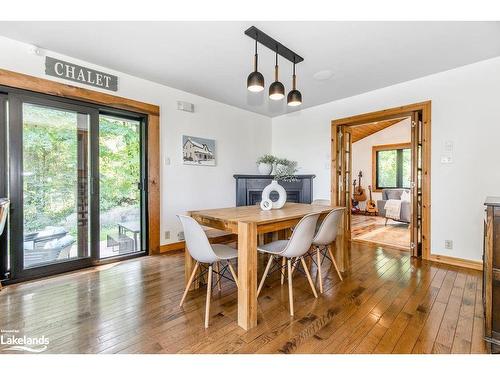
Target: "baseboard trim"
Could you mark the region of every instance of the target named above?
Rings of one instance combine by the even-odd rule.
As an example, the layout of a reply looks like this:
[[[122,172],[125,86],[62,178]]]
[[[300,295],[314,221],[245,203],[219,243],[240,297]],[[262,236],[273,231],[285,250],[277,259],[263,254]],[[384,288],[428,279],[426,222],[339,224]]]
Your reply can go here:
[[[435,254],[431,254],[427,260],[450,265],[481,271],[483,270],[483,265],[481,261],[471,260]],[[180,241],[178,242],[172,243],[160,246],[159,254],[164,254],[173,252],[184,251],[185,249],[185,241]],[[228,243],[237,241],[237,235],[233,234],[225,234],[225,235],[208,238],[211,243]],[[356,242],[366,244],[366,245],[386,247],[391,250],[408,251],[408,249],[403,249],[396,247],[377,244],[366,241],[354,239],[352,242]]]
[[[159,254],[162,254],[175,251],[180,251],[185,249],[185,241],[180,241],[178,242],[172,243],[160,246]]]
[[[467,268],[482,271],[483,269],[483,265],[481,261],[477,261],[453,257],[443,255],[431,254],[428,259],[428,260],[450,265],[455,266]]]

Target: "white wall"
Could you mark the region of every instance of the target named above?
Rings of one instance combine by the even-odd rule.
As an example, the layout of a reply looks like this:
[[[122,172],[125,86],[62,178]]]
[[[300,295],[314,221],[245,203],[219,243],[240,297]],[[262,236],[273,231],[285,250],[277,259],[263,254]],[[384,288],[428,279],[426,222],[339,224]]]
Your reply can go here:
[[[369,199],[368,185],[372,185],[372,147],[382,145],[402,143],[407,143],[411,142],[411,120],[407,118],[398,123],[391,126],[353,143],[352,148],[352,170],[353,176],[359,184],[358,175],[359,171],[363,171],[362,184]],[[382,198],[382,193],[378,192],[372,192],[372,199],[376,201]],[[360,202],[359,207],[363,210],[366,208],[366,202]]]
[[[114,74],[119,77],[119,90],[112,94],[158,105],[160,106],[161,187],[161,226],[161,244],[176,242],[180,225],[175,215],[191,209],[197,209],[230,206],[235,205],[235,182],[232,176],[237,173],[256,173],[256,158],[271,151],[271,119],[266,117],[168,87],[56,53],[46,51],[48,55]],[[38,56],[30,53],[30,46],[4,37],[0,37],[0,68],[101,91],[95,88],[68,81],[62,80],[44,75],[44,56]],[[182,164],[182,134],[216,139],[217,167],[186,166]],[[182,112],[176,109],[177,99],[194,103],[195,113]],[[170,241],[163,238],[165,230],[171,231]],[[165,165],[168,157],[171,161],[170,165]],[[242,91],[246,87],[242,82]]]
[[[496,150],[500,134],[500,106],[497,101],[500,90],[500,57],[344,99],[274,118],[270,132],[271,119],[125,74],[50,52],[49,55],[119,75],[119,90],[116,95],[160,105],[161,111],[161,215],[162,243],[174,242],[179,227],[174,214],[189,209],[233,205],[235,190],[232,174],[256,172],[255,159],[260,155],[272,150],[276,155],[299,161],[300,173],[313,173],[317,175],[314,187],[314,198],[328,198],[330,190],[330,122],[334,119],[426,100],[432,100],[432,204],[431,243],[432,253],[470,259],[481,259],[483,202],[485,195],[500,195],[499,157]],[[0,68],[59,81],[44,74],[44,57],[30,54],[28,45],[0,37]],[[217,139],[218,167],[182,166],[181,161],[181,134]],[[447,140],[453,143],[453,164],[440,164],[440,156],[444,153]],[[176,111],[176,100],[185,100],[195,104],[195,114]],[[454,250],[444,250],[444,239],[454,240]],[[171,241],[163,240],[164,230],[172,230]],[[168,156],[172,161],[167,167],[164,162]],[[77,84],[59,80],[64,83]]]
[[[335,119],[432,99],[431,224],[431,253],[476,260],[481,259],[482,247],[483,203],[486,195],[500,195],[500,155],[498,151],[500,139],[500,58],[495,58],[448,71],[336,101],[279,117],[273,119],[272,144],[274,153],[298,161],[301,167],[300,172],[316,174],[314,189],[315,198],[328,198],[330,190],[330,121]],[[453,164],[441,164],[441,155],[445,153],[445,144],[450,140],[453,144]],[[453,239],[453,250],[444,249],[444,239]],[[303,95],[307,101],[307,93]]]

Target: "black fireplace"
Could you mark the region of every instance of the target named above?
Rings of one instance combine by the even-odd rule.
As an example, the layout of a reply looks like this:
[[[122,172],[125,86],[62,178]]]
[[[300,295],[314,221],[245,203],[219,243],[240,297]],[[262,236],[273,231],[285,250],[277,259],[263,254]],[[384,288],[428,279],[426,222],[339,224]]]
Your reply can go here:
[[[234,175],[236,182],[236,205],[241,206],[254,205],[260,203],[263,189],[270,184],[274,177],[271,175]],[[287,202],[300,203],[311,203],[313,194],[313,179],[316,175],[295,175],[296,181],[287,182],[281,181],[278,183],[283,186],[287,193]],[[278,197],[276,192],[272,192],[270,195],[271,200],[276,201]]]

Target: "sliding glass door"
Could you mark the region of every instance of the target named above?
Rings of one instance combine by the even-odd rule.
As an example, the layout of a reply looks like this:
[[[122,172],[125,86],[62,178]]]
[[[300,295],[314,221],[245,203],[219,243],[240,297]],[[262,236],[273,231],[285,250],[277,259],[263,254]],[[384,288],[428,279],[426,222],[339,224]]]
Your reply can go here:
[[[29,278],[72,270],[99,263],[100,259],[138,254],[145,251],[145,191],[141,182],[145,179],[143,140],[145,136],[144,121],[138,116],[105,113],[90,105],[52,100],[45,97],[16,94],[8,94],[9,124],[9,189],[12,205],[10,225],[10,265],[11,277],[17,279]]]
[[[100,178],[99,183],[100,201],[100,258],[106,258],[118,255],[130,254],[144,250],[142,238],[141,207],[141,121],[127,118],[108,115],[99,115],[99,172]]]
[[[34,97],[18,95],[9,95],[10,180],[12,237],[11,246],[12,270],[15,277],[30,277],[88,265],[93,255],[90,243],[90,203],[92,190],[89,184],[92,178],[91,167],[90,141],[92,130],[92,120],[97,114],[96,109]]]

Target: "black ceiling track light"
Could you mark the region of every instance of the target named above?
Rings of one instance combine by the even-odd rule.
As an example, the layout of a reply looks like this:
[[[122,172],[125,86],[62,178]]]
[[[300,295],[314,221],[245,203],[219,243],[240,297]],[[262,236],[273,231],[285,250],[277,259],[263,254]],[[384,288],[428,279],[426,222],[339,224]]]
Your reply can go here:
[[[295,65],[303,61],[303,58],[260,30],[253,26],[245,31],[245,35],[246,35],[255,40],[254,71],[247,77],[247,87],[249,91],[256,92],[261,92],[264,88],[264,77],[258,70],[258,65],[257,42],[270,49],[276,54],[275,71],[275,79],[269,88],[269,98],[273,100],[280,100],[284,98],[285,94],[285,90],[284,86],[279,80],[278,54],[293,63],[293,84],[292,91],[289,92],[287,102],[289,106],[299,106],[302,102],[302,95],[296,88],[296,84]]]

